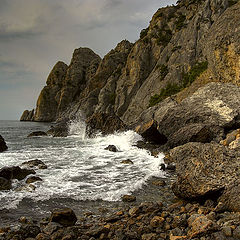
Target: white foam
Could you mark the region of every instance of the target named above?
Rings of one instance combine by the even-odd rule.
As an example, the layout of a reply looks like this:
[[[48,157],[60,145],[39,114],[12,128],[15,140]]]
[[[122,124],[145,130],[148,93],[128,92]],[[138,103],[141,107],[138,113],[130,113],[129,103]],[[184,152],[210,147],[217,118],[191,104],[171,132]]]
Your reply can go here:
[[[41,170],[37,170],[37,175],[41,177],[44,181],[34,183],[36,190],[31,192],[25,191],[18,192],[14,191],[0,192],[0,198],[1,208],[15,208],[23,198],[30,198],[36,201],[47,200],[54,197],[62,198],[66,197],[78,200],[83,200],[88,199],[92,200],[101,199],[111,201],[116,201],[120,199],[122,195],[130,193],[137,189],[141,188],[151,176],[157,176],[164,177],[164,174],[159,169],[160,164],[163,163],[164,154],[160,154],[156,157],[151,156],[147,150],[139,149],[135,146],[136,142],[142,139],[138,134],[132,131],[128,131],[105,136],[98,136],[92,139],[86,138],[85,133],[85,125],[81,122],[72,122],[69,127],[71,135],[67,138],[43,138],[36,140],[38,145],[34,145],[27,139],[28,147],[18,151],[13,151],[9,150],[1,155],[0,166],[13,165],[20,165],[22,162],[37,159],[41,160],[48,165],[48,169]],[[103,149],[109,145],[115,145],[120,152],[113,152]],[[130,159],[135,164],[122,164],[120,161]],[[22,180],[21,184],[25,183]]]

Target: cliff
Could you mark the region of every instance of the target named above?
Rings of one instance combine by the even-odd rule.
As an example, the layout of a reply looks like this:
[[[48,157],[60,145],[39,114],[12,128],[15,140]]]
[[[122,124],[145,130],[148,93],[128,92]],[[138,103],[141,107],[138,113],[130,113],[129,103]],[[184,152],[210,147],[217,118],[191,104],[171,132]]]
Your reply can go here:
[[[115,114],[123,120],[128,126],[135,126],[140,121],[147,121],[151,119],[154,112],[158,109],[163,108],[166,103],[165,99],[171,95],[171,99],[166,101],[176,104],[190,96],[201,87],[210,82],[230,82],[239,86],[240,80],[240,63],[239,58],[240,54],[239,43],[240,30],[238,26],[240,13],[240,3],[236,1],[222,0],[217,1],[213,0],[202,1],[196,0],[183,0],[178,2],[176,6],[169,6],[158,10],[153,17],[148,28],[141,31],[139,40],[133,44],[125,40],[121,42],[102,59],[89,49],[81,48],[75,50],[70,66],[60,62],[55,65],[47,80],[47,84],[41,92],[37,102],[36,110],[32,118],[26,112],[20,120],[47,121],[53,121],[68,120],[83,114],[86,118],[97,112]],[[147,110],[150,114],[145,114]]]

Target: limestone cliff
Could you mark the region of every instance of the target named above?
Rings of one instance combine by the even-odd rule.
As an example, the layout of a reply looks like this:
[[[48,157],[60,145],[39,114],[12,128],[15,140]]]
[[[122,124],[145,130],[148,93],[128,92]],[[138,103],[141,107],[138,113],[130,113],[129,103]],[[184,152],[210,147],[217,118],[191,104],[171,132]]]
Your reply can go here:
[[[141,30],[140,39],[133,44],[125,40],[121,42],[101,60],[98,56],[89,49],[82,48],[75,50],[69,67],[62,63],[58,63],[50,73],[47,83],[39,97],[33,120],[38,121],[50,121],[71,119],[81,113],[88,117],[97,112],[115,114],[128,124],[134,126],[140,119],[143,121],[151,119],[153,114],[157,114],[158,109],[167,109],[165,105],[173,106],[192,94],[199,88],[209,82],[229,82],[240,85],[240,51],[239,47],[240,31],[239,25],[240,15],[240,2],[232,0],[180,0],[177,5],[158,9],[152,19],[148,28]],[[163,100],[170,95],[170,100]]]

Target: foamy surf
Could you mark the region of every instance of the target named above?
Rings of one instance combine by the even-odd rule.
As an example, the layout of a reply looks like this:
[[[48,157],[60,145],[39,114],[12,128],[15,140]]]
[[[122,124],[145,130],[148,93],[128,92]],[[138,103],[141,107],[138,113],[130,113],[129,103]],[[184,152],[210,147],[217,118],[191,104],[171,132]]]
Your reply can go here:
[[[98,135],[94,138],[86,138],[85,124],[80,121],[77,122],[72,122],[69,127],[69,137],[65,138],[51,138],[47,137],[35,138],[29,138],[19,135],[18,139],[12,139],[12,145],[7,152],[1,154],[0,167],[6,166],[21,165],[22,162],[37,159],[42,160],[49,168],[42,170],[36,170],[37,176],[41,177],[44,181],[34,183],[36,190],[25,188],[19,191],[19,186],[24,185],[24,181],[13,183],[13,190],[0,192],[0,201],[1,205],[0,209],[6,209],[17,208],[23,199],[28,198],[35,202],[49,200],[56,198],[66,198],[76,200],[93,200],[118,201],[125,194],[129,194],[143,186],[151,176],[164,177],[163,172],[159,170],[160,163],[163,163],[163,154],[159,154],[158,157],[153,157],[145,150],[137,148],[135,145],[142,137],[133,131],[128,131],[105,136]],[[104,149],[109,145],[115,145],[119,152],[111,152]],[[14,141],[20,141],[19,144],[23,144],[22,149],[14,148]],[[127,159],[131,160],[134,164],[123,164],[122,161]]]

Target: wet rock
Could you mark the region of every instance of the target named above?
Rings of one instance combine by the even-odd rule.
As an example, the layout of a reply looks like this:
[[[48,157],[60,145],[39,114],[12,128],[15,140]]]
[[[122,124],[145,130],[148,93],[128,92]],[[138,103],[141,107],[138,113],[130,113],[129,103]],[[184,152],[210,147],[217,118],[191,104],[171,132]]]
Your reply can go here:
[[[175,171],[176,169],[176,165],[174,164],[167,164],[166,169],[166,170],[171,171]]]
[[[0,136],[0,152],[2,152],[8,149],[8,148],[5,141],[1,135]]]
[[[54,137],[67,137],[68,135],[69,130],[68,125],[69,124],[65,121],[61,121],[63,122],[60,122],[54,126],[52,126],[50,130],[47,131],[48,136],[49,135],[52,135]]]
[[[162,134],[158,131],[158,124],[156,121],[152,120],[148,122],[140,125],[136,127],[135,131],[139,134],[146,140],[150,142],[151,142],[162,145],[166,143],[168,139]]]
[[[64,226],[73,226],[77,222],[77,218],[73,210],[69,208],[63,208],[65,209],[54,210],[52,213],[50,218],[50,222],[56,222]]]
[[[48,235],[51,235],[55,232],[61,228],[62,228],[62,225],[56,222],[51,222],[47,224],[47,225],[43,230],[44,233]]]
[[[10,190],[12,185],[11,186],[11,181],[8,179],[1,177],[0,178],[0,191],[5,190]]]
[[[114,145],[110,145],[107,147],[103,149],[108,150],[112,152],[117,152],[118,151],[116,146]]]
[[[133,161],[132,161],[129,159],[121,161],[122,164],[134,164]]]
[[[152,184],[156,186],[165,186],[166,184],[167,183],[163,180],[154,180],[156,181],[152,181]]]
[[[47,136],[47,133],[42,131],[36,131],[31,133],[26,137],[30,137],[41,136]]]
[[[94,135],[95,133],[100,131],[101,133],[105,135],[108,134],[112,134],[117,131],[123,131],[127,129],[126,126],[120,118],[113,114],[100,113],[96,113],[94,114],[86,120],[86,125],[87,123],[86,130],[87,134],[90,136]]]
[[[47,167],[43,161],[36,159],[34,160],[27,161],[22,163],[23,166],[26,166],[31,168],[38,167],[40,169],[46,169]]]
[[[28,184],[33,183],[37,181],[43,181],[40,177],[34,176],[30,176],[32,177],[27,178],[26,183]]]
[[[122,196],[122,201],[125,202],[132,202],[136,201],[136,197],[132,195],[126,195]]]
[[[15,166],[11,167],[5,167],[0,169],[0,177],[6,178],[8,180],[13,179],[22,180],[27,176],[31,174],[35,174],[37,172],[33,171],[35,170],[23,169],[18,166]]]

